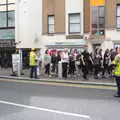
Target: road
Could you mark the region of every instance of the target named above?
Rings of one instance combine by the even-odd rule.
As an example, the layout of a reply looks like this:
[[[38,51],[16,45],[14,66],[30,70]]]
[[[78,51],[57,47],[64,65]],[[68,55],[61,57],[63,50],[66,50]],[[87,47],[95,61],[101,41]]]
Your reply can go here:
[[[120,98],[114,98],[113,95],[115,91],[114,90],[96,89],[89,88],[71,87],[67,87],[48,85],[38,84],[24,83],[12,82],[0,81],[0,120],[120,120],[119,115],[120,117]]]

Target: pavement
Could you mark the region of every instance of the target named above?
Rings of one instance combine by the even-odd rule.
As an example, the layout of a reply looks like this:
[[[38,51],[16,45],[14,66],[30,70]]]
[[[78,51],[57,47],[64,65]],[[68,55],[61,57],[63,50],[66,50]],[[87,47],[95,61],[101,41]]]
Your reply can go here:
[[[76,78],[73,77],[72,79],[70,75],[67,80],[61,79],[56,78],[58,77],[46,77],[41,75],[39,79],[30,79],[29,76],[29,69],[24,69],[23,71],[24,75],[22,75],[19,77],[15,76],[11,76],[12,72],[12,69],[10,68],[5,69],[7,68],[0,68],[0,78],[3,78],[11,80],[15,79],[20,80],[35,81],[54,83],[58,83],[62,84],[62,83],[77,85],[81,84],[86,85],[93,85],[102,86],[100,85],[105,86],[110,86],[115,87],[116,85],[114,80],[110,78],[104,79],[98,79],[96,80],[92,77],[90,75],[88,80],[84,80],[82,77]]]
[[[0,120],[53,120],[120,120],[119,115],[120,107],[120,98],[114,98],[113,95],[115,93],[115,89],[107,89],[106,85],[105,88],[92,88],[89,86],[85,88],[76,86],[73,87],[69,86],[49,85],[47,84],[34,81],[34,82],[30,81],[12,80],[0,78]]]

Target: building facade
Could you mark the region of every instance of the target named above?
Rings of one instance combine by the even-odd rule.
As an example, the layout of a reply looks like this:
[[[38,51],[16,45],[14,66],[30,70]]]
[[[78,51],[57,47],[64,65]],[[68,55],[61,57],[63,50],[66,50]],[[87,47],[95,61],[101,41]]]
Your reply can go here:
[[[75,47],[80,48],[86,46],[86,42],[84,39],[84,6],[84,0],[59,0],[43,0],[43,36],[44,46],[46,46],[49,48],[62,48],[66,47],[68,48]]]
[[[16,31],[15,35],[16,33],[16,47],[21,48],[41,48],[42,46],[42,0],[17,0],[16,3],[16,14],[15,19],[16,17],[15,21]]]
[[[111,2],[108,1],[110,0],[106,0],[106,27],[105,25],[106,31],[106,39],[108,39],[108,41],[112,41],[112,46],[118,47],[116,46],[119,46],[120,48],[120,0],[111,0]]]
[[[120,42],[120,36],[119,32],[120,24],[120,0],[111,0],[111,2],[108,0],[34,0],[36,1],[30,0],[18,0],[16,3],[16,20],[15,24],[16,28],[16,39],[17,47],[22,48],[43,48],[41,49],[50,48],[57,48],[59,49],[67,47],[68,48],[86,48],[86,46],[91,53],[95,48],[100,47],[104,50],[107,48],[111,49],[115,46],[119,46]]]

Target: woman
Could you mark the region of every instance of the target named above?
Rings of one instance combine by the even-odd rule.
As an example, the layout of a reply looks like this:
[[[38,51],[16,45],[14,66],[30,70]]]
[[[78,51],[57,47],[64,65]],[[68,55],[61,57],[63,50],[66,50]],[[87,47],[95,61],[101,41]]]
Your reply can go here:
[[[46,75],[50,76],[50,69],[51,57],[48,52],[48,50],[45,51],[44,60],[45,72]]]

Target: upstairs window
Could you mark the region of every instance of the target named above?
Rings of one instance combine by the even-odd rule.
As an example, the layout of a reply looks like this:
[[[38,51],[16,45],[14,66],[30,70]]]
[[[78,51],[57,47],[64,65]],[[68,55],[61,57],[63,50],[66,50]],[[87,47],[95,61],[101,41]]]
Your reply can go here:
[[[120,4],[117,4],[117,17],[116,15],[117,24],[116,26],[119,30],[120,28]]]
[[[55,16],[53,15],[48,15],[48,33],[51,34],[55,33]]]
[[[80,13],[77,13],[73,14],[69,14],[69,33],[71,34],[80,33]]]

